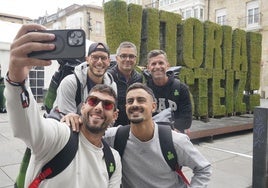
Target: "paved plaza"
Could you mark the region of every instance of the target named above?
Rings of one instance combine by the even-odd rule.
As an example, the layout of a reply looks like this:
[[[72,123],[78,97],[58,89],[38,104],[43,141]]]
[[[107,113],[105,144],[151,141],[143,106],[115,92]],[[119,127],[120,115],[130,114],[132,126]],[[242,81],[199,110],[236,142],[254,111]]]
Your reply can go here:
[[[209,188],[250,188],[252,184],[252,172],[253,130],[248,130],[244,131],[216,136],[211,139],[199,139],[193,141],[196,147],[212,164],[212,176]],[[18,139],[13,137],[11,129],[8,124],[7,114],[0,114],[0,188],[13,188],[14,182],[17,175],[25,147],[24,143]],[[182,168],[188,178],[191,176],[191,171],[186,168]],[[262,106],[268,107],[268,100],[262,100],[261,105]],[[40,114],[45,113],[40,109]]]

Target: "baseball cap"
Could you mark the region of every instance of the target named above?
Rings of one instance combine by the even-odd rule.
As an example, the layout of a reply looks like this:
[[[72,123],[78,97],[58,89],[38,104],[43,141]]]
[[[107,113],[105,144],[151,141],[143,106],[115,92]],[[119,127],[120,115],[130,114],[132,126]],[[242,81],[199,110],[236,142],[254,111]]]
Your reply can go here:
[[[110,52],[109,48],[106,44],[99,42],[94,42],[96,43],[92,43],[89,47],[88,52],[88,56],[92,53],[96,51],[100,51],[105,52],[110,56]],[[103,46],[103,48],[98,48],[99,45]]]

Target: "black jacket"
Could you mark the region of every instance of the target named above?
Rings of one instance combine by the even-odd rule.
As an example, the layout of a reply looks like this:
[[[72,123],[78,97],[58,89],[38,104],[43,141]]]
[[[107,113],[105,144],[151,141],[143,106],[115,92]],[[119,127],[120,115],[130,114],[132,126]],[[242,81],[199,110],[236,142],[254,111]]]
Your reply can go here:
[[[132,84],[136,82],[141,82],[142,84],[142,74],[141,74],[134,70],[131,74],[131,78],[127,82],[124,76],[120,73],[118,69],[118,65],[116,65],[108,69],[108,71],[113,77],[113,78],[117,85],[117,95],[118,101],[117,105],[119,110],[119,114],[117,119],[114,125],[115,126],[122,125],[126,125],[130,123],[126,114],[126,110],[125,106],[126,102],[126,91],[128,87]]]
[[[174,113],[175,122],[174,127],[179,130],[179,131],[184,132],[184,130],[190,128],[192,121],[192,106],[190,97],[190,93],[187,85],[183,83],[178,79],[177,80],[174,76],[174,72],[170,71],[166,73],[168,74],[169,79],[166,85],[162,86],[156,86],[153,82],[151,77],[147,77],[147,86],[151,88],[153,91],[157,100],[158,110],[157,108],[157,113],[158,113],[163,110],[170,107]]]

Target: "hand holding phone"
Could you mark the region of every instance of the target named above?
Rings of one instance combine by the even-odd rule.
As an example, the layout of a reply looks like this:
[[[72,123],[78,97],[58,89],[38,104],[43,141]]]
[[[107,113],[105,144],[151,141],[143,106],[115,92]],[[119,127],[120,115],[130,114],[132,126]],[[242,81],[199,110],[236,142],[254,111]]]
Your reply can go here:
[[[65,30],[53,30],[35,31],[38,32],[42,32],[51,33],[55,34],[55,39],[52,41],[42,41],[45,43],[51,43],[55,44],[55,49],[51,51],[34,51],[27,55],[29,57],[47,60],[68,59],[72,59],[76,58],[77,59],[84,58],[85,56],[85,43],[86,39],[85,32],[81,29],[67,29]]]

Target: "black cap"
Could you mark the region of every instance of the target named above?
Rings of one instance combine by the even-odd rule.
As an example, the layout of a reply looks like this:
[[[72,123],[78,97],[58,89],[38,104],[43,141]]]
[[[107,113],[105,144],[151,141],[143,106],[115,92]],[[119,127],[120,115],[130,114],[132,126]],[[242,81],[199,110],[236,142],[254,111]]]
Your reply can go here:
[[[92,43],[89,47],[88,52],[88,56],[92,53],[96,51],[100,51],[105,52],[110,56],[110,53],[109,48],[106,44],[99,42],[95,42],[97,43]],[[96,48],[100,45],[104,47],[102,48]]]

